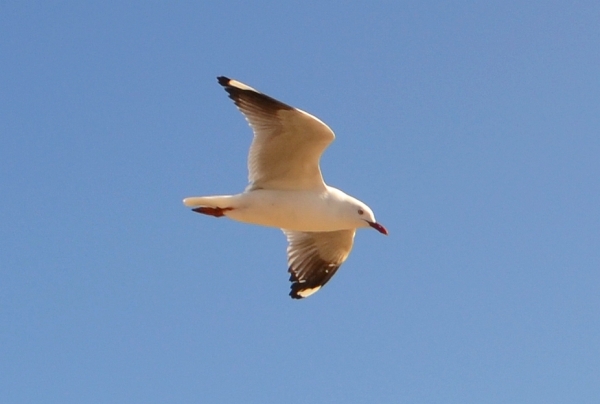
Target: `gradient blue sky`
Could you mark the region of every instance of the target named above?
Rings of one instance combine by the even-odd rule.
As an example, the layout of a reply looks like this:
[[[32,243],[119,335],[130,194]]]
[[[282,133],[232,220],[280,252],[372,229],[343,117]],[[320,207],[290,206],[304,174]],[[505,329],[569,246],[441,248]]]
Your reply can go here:
[[[600,397],[600,6],[597,1],[551,2],[464,1],[286,2],[29,2],[0,3],[0,240],[0,403],[500,403],[597,403]],[[326,181],[367,202],[390,232],[389,238],[370,230],[359,230],[352,254],[331,282],[313,297],[300,301],[290,300],[284,237],[279,231],[194,214],[180,203],[185,196],[240,192],[246,185],[246,156],[252,133],[214,77],[225,74],[319,117],[331,126],[338,136],[321,163]]]

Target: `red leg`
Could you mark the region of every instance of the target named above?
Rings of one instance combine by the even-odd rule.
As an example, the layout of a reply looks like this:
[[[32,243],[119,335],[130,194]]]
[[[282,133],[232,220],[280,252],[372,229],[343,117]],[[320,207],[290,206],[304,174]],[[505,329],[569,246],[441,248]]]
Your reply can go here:
[[[230,207],[226,208],[212,207],[200,207],[192,209],[193,211],[199,213],[216,217],[221,217],[225,215],[225,213],[223,212],[229,211],[234,209]]]

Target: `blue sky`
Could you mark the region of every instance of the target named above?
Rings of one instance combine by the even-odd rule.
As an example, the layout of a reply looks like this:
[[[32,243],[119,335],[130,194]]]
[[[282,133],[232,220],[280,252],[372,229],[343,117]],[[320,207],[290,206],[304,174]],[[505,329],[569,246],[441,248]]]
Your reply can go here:
[[[597,2],[280,2],[106,2],[3,2],[0,6],[0,221],[0,401],[4,403],[195,403],[199,402],[380,403],[598,403],[600,392],[600,7]],[[388,238],[367,229],[358,232],[353,252],[332,281],[314,296],[298,302],[289,298],[284,235],[279,231],[194,214],[180,203],[184,196],[240,192],[246,185],[246,156],[252,133],[214,77],[225,74],[323,119],[338,135],[321,163],[326,181],[367,202],[390,232]]]

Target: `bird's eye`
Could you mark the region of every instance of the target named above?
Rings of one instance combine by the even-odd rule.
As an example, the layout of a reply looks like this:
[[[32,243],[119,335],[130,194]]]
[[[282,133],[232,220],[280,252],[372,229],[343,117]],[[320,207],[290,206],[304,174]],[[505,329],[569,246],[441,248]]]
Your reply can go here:
[[[365,214],[364,213],[364,210],[359,208],[358,210],[358,214],[361,215]]]

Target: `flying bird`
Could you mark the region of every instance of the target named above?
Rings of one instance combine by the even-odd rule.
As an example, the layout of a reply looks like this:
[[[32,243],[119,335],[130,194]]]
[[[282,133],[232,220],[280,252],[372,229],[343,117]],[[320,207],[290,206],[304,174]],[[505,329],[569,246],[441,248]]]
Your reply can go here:
[[[321,155],[335,137],[333,131],[324,123],[313,115],[274,99],[238,81],[221,76],[216,78],[245,117],[254,133],[248,159],[249,184],[243,192],[235,195],[192,197],[184,198],[183,203],[195,212],[216,217],[225,216],[241,222],[279,228],[283,231],[288,241],[287,256],[291,285],[290,296],[295,299],[305,298],[316,292],[328,282],[348,256],[352,248],[356,228],[371,227],[383,234],[388,235],[386,228],[377,222],[372,211],[366,204],[336,188],[329,186],[324,182],[319,165]]]

